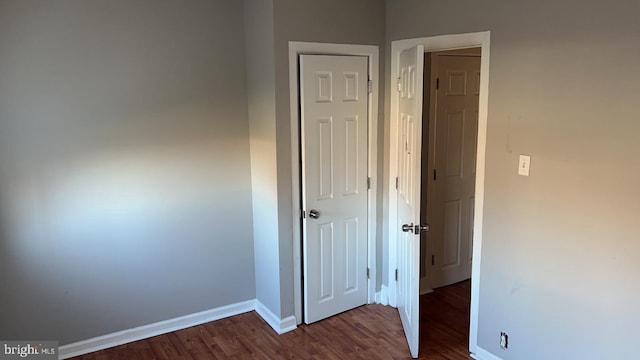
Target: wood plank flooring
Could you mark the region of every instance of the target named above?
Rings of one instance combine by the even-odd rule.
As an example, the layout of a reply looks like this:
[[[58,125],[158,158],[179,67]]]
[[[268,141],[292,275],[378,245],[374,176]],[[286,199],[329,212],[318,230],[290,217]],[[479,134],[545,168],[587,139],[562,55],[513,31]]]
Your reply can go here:
[[[419,359],[447,359],[451,360],[470,359],[468,350],[469,336],[470,301],[470,279],[453,285],[437,289],[433,293],[422,295],[420,300],[421,318],[420,326],[421,331]]]
[[[100,351],[74,358],[74,360],[102,360],[147,359],[167,360],[184,359],[351,359],[411,359],[397,310],[388,306],[374,305],[363,306],[310,325],[301,325],[294,331],[278,336],[255,312],[251,312]],[[420,359],[468,359],[468,344],[470,280],[439,289],[432,293],[421,296],[421,336]]]

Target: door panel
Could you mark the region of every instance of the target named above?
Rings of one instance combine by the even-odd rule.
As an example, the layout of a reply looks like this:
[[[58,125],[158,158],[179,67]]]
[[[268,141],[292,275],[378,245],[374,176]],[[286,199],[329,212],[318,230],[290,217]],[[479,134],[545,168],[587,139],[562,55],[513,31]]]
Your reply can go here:
[[[442,258],[442,269],[459,265],[460,261],[459,254],[460,256],[460,249],[461,205],[461,200],[452,200],[454,201],[449,201],[444,204],[444,216],[445,220],[444,235],[444,246]]]
[[[429,157],[433,157],[435,179],[429,178],[428,185],[433,187],[434,200],[429,202],[428,221],[431,226],[429,238],[433,245],[433,260],[429,275],[432,287],[446,286],[470,278],[471,274],[473,223],[473,207],[475,184],[480,56],[457,56],[444,53],[432,54],[433,71],[439,79],[440,87],[435,93],[435,123]]]
[[[317,200],[330,199],[333,197],[333,158],[332,154],[333,146],[333,120],[330,116],[326,118],[319,118],[317,121],[317,131],[315,131],[318,137],[318,148],[317,150],[319,158],[317,163],[318,169],[318,179],[319,183],[317,189],[318,189]],[[316,166],[314,164],[309,166]]]
[[[306,215],[303,221],[303,240],[304,310],[306,323],[314,322],[367,303],[367,100],[367,57],[350,56],[300,55],[300,68],[303,206]],[[319,212],[317,217],[310,217],[311,209]]]
[[[464,109],[448,111],[447,114],[446,126],[445,155],[446,177],[462,177],[463,163],[464,143],[463,139],[464,135],[465,116]]]
[[[359,245],[358,222],[358,218],[352,218],[350,219],[346,219],[344,224],[345,228],[345,240],[344,244],[345,264],[345,293],[349,293],[358,290],[358,261],[354,261],[357,257],[357,252]]]
[[[333,277],[333,239],[334,241],[333,232],[333,223],[318,224],[319,235],[318,233],[319,247],[319,251],[318,258],[320,267],[319,272],[319,283],[320,287],[319,302],[325,302],[334,298]]]
[[[402,231],[402,224],[419,224],[420,218],[420,154],[422,111],[422,87],[424,56],[423,46],[418,46],[401,52],[400,57],[399,115],[398,164],[398,245],[397,294],[398,308],[411,353],[414,358],[418,356],[419,340],[419,303],[420,247],[419,236],[412,231]]]
[[[345,169],[345,182],[344,195],[356,195],[358,192],[358,179],[362,174],[358,174],[358,136],[359,134],[358,129],[361,125],[358,120],[358,116],[353,116],[345,118],[345,123],[344,132],[346,140],[345,141],[345,151],[344,155],[346,164]]]

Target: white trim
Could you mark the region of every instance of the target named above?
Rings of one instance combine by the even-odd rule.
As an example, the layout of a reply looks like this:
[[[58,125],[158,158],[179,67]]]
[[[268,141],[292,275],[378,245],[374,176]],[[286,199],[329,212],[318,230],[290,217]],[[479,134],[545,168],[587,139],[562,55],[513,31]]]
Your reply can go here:
[[[369,78],[372,82],[372,91],[369,95],[368,125],[369,129],[368,138],[368,175],[371,179],[371,189],[368,193],[368,266],[370,270],[370,278],[368,282],[368,302],[372,303],[375,299],[376,275],[376,244],[377,186],[378,182],[377,171],[377,136],[379,89],[379,50],[377,46],[302,42],[290,42],[289,43],[289,78],[290,100],[292,192],[293,242],[294,312],[298,324],[302,323],[302,292],[301,281],[302,277],[301,260],[300,191],[300,159],[298,91],[298,54],[352,55],[368,57],[368,66]]]
[[[255,300],[250,300],[220,307],[171,319],[121,331],[61,346],[59,349],[59,359],[65,359],[89,353],[159,335],[209,322],[251,311],[255,309]]]
[[[297,329],[296,323],[296,319],[293,315],[286,318],[281,319],[272,312],[264,305],[260,301],[256,299],[255,304],[255,310],[267,323],[280,335],[293,330]]]
[[[481,349],[477,344],[478,336],[478,311],[480,268],[481,260],[485,169],[486,135],[488,112],[488,98],[490,31],[430,37],[392,41],[391,46],[391,73],[389,93],[390,99],[389,150],[389,182],[388,187],[389,201],[388,236],[389,242],[388,257],[389,301],[392,306],[396,306],[396,282],[392,280],[397,266],[397,241],[396,237],[397,221],[397,196],[395,186],[395,179],[397,171],[397,121],[398,101],[395,89],[395,81],[398,77],[399,56],[401,51],[417,45],[423,45],[425,50],[429,52],[474,47],[481,47],[481,77],[479,101],[479,107],[475,203],[472,276],[471,291],[470,340],[469,346],[472,353],[478,354]]]
[[[388,292],[388,288],[384,283],[381,287],[381,291],[380,292],[376,292],[375,297],[375,302],[379,304],[385,305],[389,305]]]
[[[502,360],[501,358],[483,349],[478,346],[475,353],[471,353],[470,355],[473,359],[480,360]]]

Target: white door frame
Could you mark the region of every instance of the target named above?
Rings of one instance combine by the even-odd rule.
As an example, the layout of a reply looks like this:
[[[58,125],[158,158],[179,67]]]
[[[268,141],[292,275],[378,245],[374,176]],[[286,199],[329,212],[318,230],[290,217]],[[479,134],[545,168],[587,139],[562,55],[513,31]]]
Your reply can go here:
[[[368,57],[368,75],[372,83],[372,90],[368,98],[368,173],[371,188],[368,192],[368,266],[369,270],[368,289],[368,303],[372,303],[375,298],[376,276],[376,223],[377,205],[376,201],[377,191],[377,130],[379,86],[379,51],[378,46],[301,42],[290,41],[289,46],[289,79],[290,101],[291,151],[292,186],[293,262],[294,288],[294,313],[297,325],[302,323],[302,293],[301,230],[300,222],[301,216],[300,207],[301,193],[300,172],[299,103],[298,74],[298,54],[347,55],[364,56]]]
[[[398,100],[395,79],[399,78],[398,67],[400,52],[416,45],[423,45],[426,52],[440,51],[474,47],[481,47],[481,74],[479,104],[477,152],[474,215],[473,254],[471,292],[471,307],[469,348],[472,353],[482,352],[477,343],[478,327],[478,308],[482,239],[485,167],[486,136],[488,112],[489,53],[490,43],[490,31],[473,33],[438,36],[392,41],[391,46],[391,78],[389,90],[390,97],[389,152],[389,182],[388,186],[389,202],[388,234],[389,242],[388,254],[389,304],[397,307],[397,287],[394,278],[394,273],[397,266],[397,207],[397,195],[394,180],[397,176],[398,157],[397,148],[398,124]]]

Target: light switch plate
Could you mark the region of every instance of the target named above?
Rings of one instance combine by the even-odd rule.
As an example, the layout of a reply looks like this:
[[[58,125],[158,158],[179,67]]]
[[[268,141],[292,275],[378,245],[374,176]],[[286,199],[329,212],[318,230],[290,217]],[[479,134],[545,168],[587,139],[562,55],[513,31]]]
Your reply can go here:
[[[518,170],[518,174],[524,176],[529,176],[530,172],[530,168],[531,156],[527,155],[520,155],[519,160]]]

